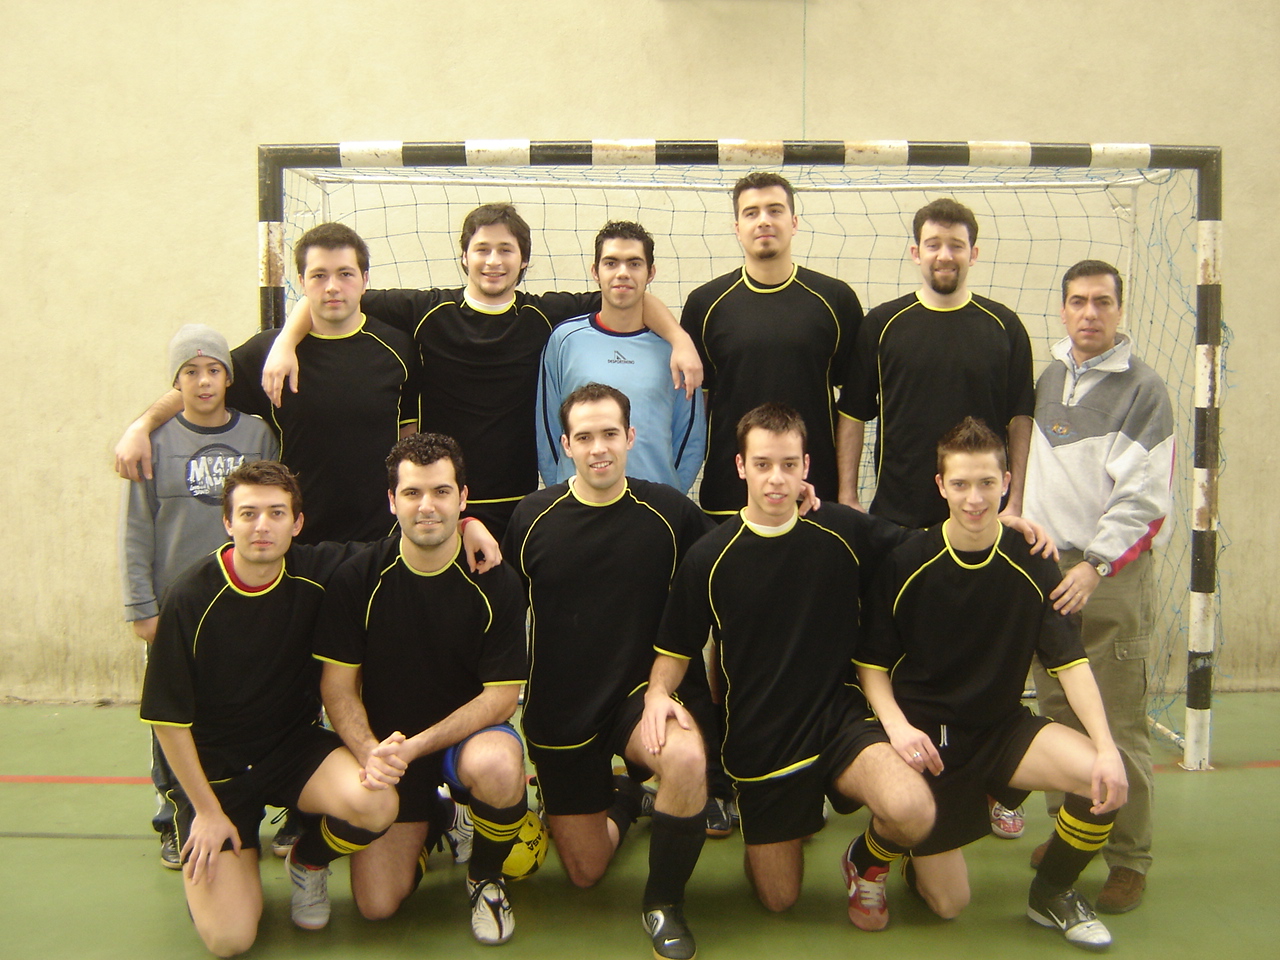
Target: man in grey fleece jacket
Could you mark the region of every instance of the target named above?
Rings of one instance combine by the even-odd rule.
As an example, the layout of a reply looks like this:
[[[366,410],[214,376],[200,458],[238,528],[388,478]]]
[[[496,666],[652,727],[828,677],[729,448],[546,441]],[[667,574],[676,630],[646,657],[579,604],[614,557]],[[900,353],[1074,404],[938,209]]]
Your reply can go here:
[[[1051,348],[1054,361],[1038,380],[1024,515],[1042,524],[1061,549],[1060,566],[1065,577],[1053,595],[1061,613],[1082,612],[1082,638],[1104,702],[1112,734],[1125,764],[1129,785],[1129,803],[1120,810],[1103,855],[1111,871],[1095,905],[1103,913],[1121,913],[1140,905],[1151,860],[1152,812],[1152,770],[1146,715],[1147,665],[1152,627],[1152,549],[1168,541],[1174,447],[1172,410],[1166,386],[1153,369],[1133,355],[1131,339],[1116,331],[1122,319],[1122,281],[1114,266],[1087,259],[1071,267],[1064,276],[1062,317],[1069,336]],[[1077,725],[1056,681],[1037,665],[1034,669],[1040,712],[1062,722]]]

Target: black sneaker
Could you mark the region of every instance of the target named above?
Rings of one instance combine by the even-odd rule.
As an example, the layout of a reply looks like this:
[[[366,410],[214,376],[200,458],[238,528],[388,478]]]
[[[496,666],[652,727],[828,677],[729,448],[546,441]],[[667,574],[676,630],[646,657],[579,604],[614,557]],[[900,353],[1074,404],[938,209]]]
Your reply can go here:
[[[283,816],[283,822],[274,836],[271,845],[273,853],[276,857],[283,858],[288,857],[290,851],[301,835],[302,827],[300,819],[294,810],[290,809],[282,812],[272,819],[272,823],[278,822]]]
[[[692,934],[688,928],[683,916],[682,904],[649,907],[645,909],[642,916],[642,921],[651,938],[654,957],[658,960],[692,960],[696,955],[696,945]]]
[[[657,793],[657,786],[650,782],[647,782],[641,785],[640,808],[639,817],[642,818],[652,817],[654,813]]]
[[[173,826],[165,826],[160,832],[160,862],[163,867],[173,870],[182,870],[181,857],[177,842],[176,831]]]
[[[1097,951],[1103,950],[1110,946],[1112,938],[1108,930],[1098,919],[1093,909],[1084,897],[1071,888],[1055,895],[1047,896],[1039,893],[1033,884],[1029,897],[1027,914],[1030,919],[1043,926],[1060,930],[1071,944],[1086,950]]]
[[[729,836],[733,829],[733,819],[730,806],[731,801],[727,801],[719,797],[709,796],[704,811],[706,819],[706,836],[713,838],[723,838]]]

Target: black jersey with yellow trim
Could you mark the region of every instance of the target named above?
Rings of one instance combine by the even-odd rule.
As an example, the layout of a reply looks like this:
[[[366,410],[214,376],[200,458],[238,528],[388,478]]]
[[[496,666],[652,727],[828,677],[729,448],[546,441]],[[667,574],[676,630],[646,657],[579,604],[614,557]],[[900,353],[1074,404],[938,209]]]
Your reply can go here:
[[[717,642],[726,683],[727,726],[722,752],[725,770],[739,781],[781,776],[811,763],[834,735],[853,693],[848,684],[859,631],[860,594],[863,580],[911,531],[839,504],[825,503],[820,509],[778,528],[761,528],[735,515],[694,545],[678,571],[659,633],[658,650],[688,658],[698,654],[710,628]]]
[[[314,657],[361,670],[362,697],[371,731],[380,741],[398,730],[410,737],[432,726],[480,694],[485,686],[521,684],[527,675],[524,593],[514,570],[505,562],[484,573],[470,573],[460,549],[441,570],[425,574],[410,567],[401,553],[401,536],[387,538],[342,565],[330,580],[314,640]]]
[[[516,291],[511,304],[489,310],[466,299],[463,288],[412,290],[373,290],[365,292],[361,306],[414,337],[423,370],[421,430],[447,434],[458,441],[466,455],[470,503],[516,501],[538,487],[536,444],[536,390],[541,354],[555,324],[600,309],[600,292],[533,294]]]
[[[1013,417],[1034,415],[1034,387],[1030,341],[1017,314],[998,302],[974,294],[961,306],[945,310],[928,307],[913,293],[873,308],[863,320],[839,401],[840,414],[863,421],[878,418],[875,453],[876,489],[871,511],[908,526],[922,527],[941,522],[949,513],[935,483],[937,441],[968,415],[982,420],[1003,439]]]
[[[1022,534],[1001,525],[1001,534],[989,550],[970,552],[955,550],[947,536],[950,519],[894,551],[884,565],[869,594],[862,638],[855,659],[859,665],[890,672],[896,701],[912,723],[948,724],[964,727],[981,727],[998,722],[1017,710],[1033,654],[1052,673],[1087,660],[1080,638],[1079,615],[1064,616],[1053,609],[1050,594],[1062,578],[1055,562],[1032,553]]]
[[[693,502],[670,486],[627,477],[625,489],[607,505],[584,502],[572,492],[571,481],[540,490],[520,501],[508,529],[502,553],[528,586],[531,610],[531,666],[523,713],[524,730],[531,743],[546,747],[572,747],[593,739],[609,713],[629,694],[646,683],[654,660],[654,643],[674,573],[685,553],[712,524]]]
[[[260,760],[297,729],[317,722],[319,714],[319,667],[311,655],[313,632],[328,580],[343,561],[368,549],[368,545],[331,543],[304,545],[294,544],[286,555],[279,577],[264,589],[246,593],[230,577],[221,551],[209,555],[182,574],[164,595],[145,675],[139,716],[147,723],[190,728],[205,775],[211,781],[232,777]]]
[[[311,333],[298,345],[297,352],[301,389],[296,393],[284,389],[280,408],[272,406],[261,386],[262,367],[278,331],[262,331],[231,352],[235,378],[226,393],[230,406],[260,416],[272,425],[280,439],[280,458],[298,477],[303,493],[304,527],[297,540],[308,545],[325,541],[372,540],[387,535],[394,523],[387,510],[385,458],[399,436],[401,425],[417,421],[420,368],[411,339],[404,333],[367,315],[358,329],[336,338]]]
[[[797,410],[806,423],[811,464],[809,478],[823,499],[835,500],[839,491],[835,448],[836,414],[834,390],[843,380],[863,312],[856,294],[844,282],[797,265],[788,280],[778,285],[763,285],[751,279],[743,266],[692,291],[684,307],[680,323],[693,340],[704,364],[704,387],[707,391],[708,451],[698,500],[707,513],[729,515],[746,505],[746,489],[735,468],[737,422],[747,412],[765,402],[779,402]]]

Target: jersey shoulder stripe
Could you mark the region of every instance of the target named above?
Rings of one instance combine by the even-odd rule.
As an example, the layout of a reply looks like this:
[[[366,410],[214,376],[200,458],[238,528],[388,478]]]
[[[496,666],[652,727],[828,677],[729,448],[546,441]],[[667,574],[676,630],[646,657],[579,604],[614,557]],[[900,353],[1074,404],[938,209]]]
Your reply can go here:
[[[193,635],[191,648],[193,657],[194,657],[204,623],[217,602],[228,589],[233,589],[229,581],[221,587],[210,600],[201,614],[197,622],[196,628]]]
[[[712,562],[710,566],[706,584],[708,605],[717,630],[722,628],[722,621],[714,599],[713,588],[718,568],[725,557],[748,529],[743,522],[721,549]]]
[[[487,595],[467,569],[455,558],[451,564],[479,596],[484,605],[486,613],[486,622],[483,632],[487,634],[492,627],[494,616],[492,605]]]
[[[646,509],[658,518],[671,540],[672,552],[672,564],[670,573],[668,577],[668,581],[674,576],[676,565],[675,558],[678,552],[678,539],[676,533],[667,517],[647,499],[636,493],[629,481],[625,493],[637,505]]]
[[[370,591],[370,595],[366,605],[364,627],[368,630],[375,599],[381,589],[384,579],[390,571],[394,569],[400,559],[398,550],[393,558],[383,569],[378,572],[374,588]]]
[[[542,509],[538,513],[530,522],[519,544],[520,571],[525,578],[529,580],[530,576],[525,560],[525,551],[528,543],[539,523],[559,505],[573,496],[566,483],[564,490]],[[529,496],[534,497],[544,494],[552,488],[545,488],[541,491],[537,491]]]
[[[430,308],[418,322],[414,329],[414,337],[417,338],[420,333],[422,328],[432,316],[434,314],[443,309],[451,307],[455,308],[460,308],[462,304],[461,295],[461,291],[457,291],[458,295],[457,298],[442,300]]]
[[[370,338],[376,343],[389,352],[401,369],[406,380],[409,375],[408,367],[404,359],[396,348],[390,344],[382,337],[366,330],[362,330],[361,334]]]
[[[1044,591],[1024,565],[997,546],[997,551],[1011,567],[1023,576],[1031,585],[1042,603],[1045,598]]]
[[[849,553],[856,565],[860,562],[855,549],[844,536],[833,529],[817,521],[804,517],[798,518],[800,524],[811,526],[834,538],[840,542]]]
[[[948,549],[945,545],[932,556],[927,558],[917,566],[915,570],[906,578],[894,599],[892,606],[892,613],[896,615],[899,603],[917,577],[922,575],[927,568],[948,554]]]

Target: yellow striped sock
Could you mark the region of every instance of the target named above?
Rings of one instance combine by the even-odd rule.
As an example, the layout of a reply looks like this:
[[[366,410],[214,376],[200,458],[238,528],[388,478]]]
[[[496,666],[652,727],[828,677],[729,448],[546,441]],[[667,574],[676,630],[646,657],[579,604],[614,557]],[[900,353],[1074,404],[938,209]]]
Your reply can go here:
[[[326,845],[340,856],[348,856],[367,847],[371,841],[364,843],[358,843],[335,835],[331,830],[328,816],[322,816],[321,821],[321,835]]]
[[[518,835],[524,820],[523,814],[516,822],[508,824],[499,824],[475,815],[474,806],[472,811],[474,828],[477,835],[485,838],[496,843],[508,843],[514,841]]]
[[[1055,827],[1057,834],[1069,845],[1079,850],[1092,853],[1102,848],[1106,843],[1112,828],[1112,823],[1100,824],[1086,822],[1071,815],[1064,805],[1058,812]]]
[[[864,840],[871,855],[877,859],[886,863],[891,863],[904,855],[901,851],[895,852],[887,850],[877,842],[873,836],[870,828],[868,828],[864,835]]]

